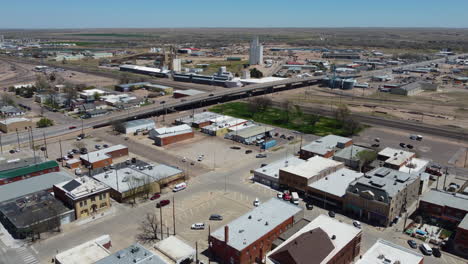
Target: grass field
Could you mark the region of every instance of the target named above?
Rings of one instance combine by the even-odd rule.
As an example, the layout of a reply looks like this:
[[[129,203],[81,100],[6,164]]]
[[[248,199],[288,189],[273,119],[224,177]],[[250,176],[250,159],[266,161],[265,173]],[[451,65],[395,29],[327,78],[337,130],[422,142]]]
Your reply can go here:
[[[297,131],[308,134],[313,134],[323,136],[331,134],[347,136],[342,128],[343,124],[335,119],[324,117],[319,117],[312,115],[293,112],[289,113],[289,121],[285,121],[287,113],[280,109],[269,107],[264,111],[253,114],[249,109],[249,104],[244,102],[234,102],[213,106],[210,110],[211,111],[222,114],[254,121],[257,122],[276,126]],[[311,121],[316,119],[316,122]]]
[[[217,72],[221,66],[226,66],[227,70],[228,71],[233,73],[234,74],[241,74],[243,67],[244,64],[248,64],[248,61],[199,61],[201,62],[197,62],[197,64],[201,63],[202,64],[209,64],[209,66],[205,68],[203,74],[209,74],[207,75],[213,74]]]

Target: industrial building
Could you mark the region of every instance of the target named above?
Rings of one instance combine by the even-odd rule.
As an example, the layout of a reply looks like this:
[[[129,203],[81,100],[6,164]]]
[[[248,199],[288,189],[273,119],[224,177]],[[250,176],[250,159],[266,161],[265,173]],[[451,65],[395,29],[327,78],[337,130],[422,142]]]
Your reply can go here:
[[[235,263],[244,264],[262,261],[271,249],[272,242],[282,233],[291,227],[304,216],[301,208],[289,202],[280,200],[275,197],[256,207],[250,211],[213,232],[209,236],[209,250],[218,262],[226,264],[231,263]]]
[[[104,184],[94,179],[87,176],[83,176],[72,180],[53,185],[53,190],[56,197],[65,203],[69,207],[74,209],[76,219],[84,218],[104,211],[110,208],[110,188]]]
[[[343,209],[344,201],[344,197],[349,186],[349,184],[363,176],[365,174],[358,172],[346,168],[342,168],[333,173],[330,174],[325,177],[318,180],[309,184],[306,193],[306,197],[317,204],[323,205],[323,208],[336,208],[340,210]]]
[[[291,155],[286,158],[281,159],[273,162],[263,167],[257,169],[253,171],[254,177],[253,175],[253,180],[275,189],[279,189],[280,185],[279,182],[279,178],[280,170],[284,168],[292,166],[293,167],[301,164],[307,162],[292,155]]]
[[[155,145],[160,146],[165,146],[174,143],[189,139],[194,137],[194,131],[190,126],[186,124],[176,126],[159,128],[150,130],[149,134],[149,138],[155,141]]]
[[[257,35],[256,37],[254,37],[250,44],[249,57],[249,64],[252,65],[263,65],[263,46],[259,43],[259,39]]]
[[[67,208],[62,202],[58,200],[48,191],[41,191],[18,197],[0,204],[0,221],[12,236],[17,239],[23,239],[33,235],[37,235],[44,232],[51,231],[61,226],[74,220],[74,210]]]
[[[94,101],[95,99],[95,95],[103,96],[111,94],[110,93],[110,92],[102,90],[103,89],[89,89],[79,92],[79,96],[83,99],[87,101]]]
[[[93,263],[96,264],[170,264],[164,260],[160,257],[144,247],[140,243],[136,243],[126,248],[121,250],[120,250]]]
[[[138,83],[133,83],[121,84],[115,85],[115,90],[121,92],[131,92],[129,91],[140,89],[151,83],[147,82],[136,82]]]
[[[267,254],[265,264],[295,264],[312,263],[317,264],[321,263],[326,264],[332,264],[336,263],[345,264],[354,263],[354,259],[360,254],[362,231],[354,226],[344,223],[336,219],[324,215],[320,215],[301,229],[269,253]]]
[[[19,132],[26,131],[30,128],[34,126],[31,120],[26,118],[14,117],[10,118],[0,121],[0,131],[7,133],[18,131]]]
[[[80,161],[81,159],[83,166],[93,169],[105,167],[112,164],[113,160],[111,159],[122,157],[128,155],[128,147],[123,145],[118,145],[110,146],[110,147],[99,150],[85,154],[80,156]]]
[[[139,74],[150,75],[150,76],[166,78],[169,75],[170,71],[157,68],[147,67],[143,66],[131,65],[126,64],[124,65],[120,65],[119,67],[120,71],[125,72],[129,72]]]
[[[145,192],[152,193],[160,193],[162,189],[170,184],[173,184],[181,182],[185,180],[185,175],[182,170],[163,164],[156,165],[145,166],[143,170],[126,167],[121,169],[106,171],[102,173],[94,175],[93,178],[111,189],[110,192],[110,196],[115,200],[119,202],[123,202],[126,200],[145,193]]]
[[[339,162],[319,156],[314,156],[306,161],[305,163],[302,163],[295,166],[290,166],[280,169],[279,174],[279,179],[280,187],[288,188],[294,190],[304,193],[307,191],[309,185],[314,182],[319,180],[336,171],[344,167],[343,163]]]
[[[209,125],[213,122],[211,121],[223,115],[211,112],[206,111],[208,112],[203,112],[194,114],[189,116],[176,119],[175,122],[176,125],[186,124],[192,127],[197,128],[201,128]]]
[[[390,93],[399,95],[410,96],[418,94],[424,91],[437,91],[439,85],[427,82],[414,82],[412,83],[406,84],[396,88],[390,89]]]
[[[6,184],[18,181],[48,173],[54,172],[58,172],[60,170],[59,165],[56,161],[46,161],[44,162],[40,162],[31,164],[26,166],[16,167],[12,169],[4,171],[0,171],[0,186]]]
[[[344,210],[358,218],[376,225],[387,226],[393,222],[411,206],[419,198],[419,186],[420,184],[419,175],[410,174],[384,167],[380,167],[366,173],[364,177],[359,178],[352,182],[347,189],[344,201]]]
[[[135,120],[129,121],[123,124],[124,131],[119,131],[126,134],[130,134],[145,131],[149,131],[153,129],[155,129],[155,123],[153,120],[149,119],[139,119]]]
[[[275,128],[267,126],[261,125],[257,125],[255,126],[247,127],[247,128],[239,130],[240,131],[230,132],[229,137],[234,141],[249,145],[253,144],[258,140],[260,140],[266,138],[271,138],[272,136],[272,132],[273,132]]]
[[[319,156],[327,158],[331,158],[335,153],[335,151],[351,146],[353,143],[352,139],[344,137],[333,135],[329,135],[324,137],[323,137],[312,142],[302,147],[300,151],[300,158],[306,160],[310,158],[315,156]]]
[[[151,92],[158,92],[163,93],[166,95],[171,94],[173,93],[173,89],[172,87],[156,84],[147,84],[143,86],[145,87],[144,88]]]
[[[388,263],[415,264],[424,264],[424,256],[421,254],[415,251],[379,238],[376,243],[364,254],[356,262],[356,264],[365,264]]]
[[[216,118],[212,124],[204,127],[201,130],[203,133],[214,136],[222,136],[226,134],[230,131],[230,128],[235,126],[242,125],[248,122],[246,121],[248,120],[227,116],[223,116],[219,118]]]
[[[187,90],[177,90],[173,91],[173,97],[176,98],[182,98],[184,97],[198,95],[206,93],[198,90],[193,89],[189,89]]]
[[[379,82],[384,82],[393,80],[393,77],[389,75],[375,75],[377,76],[372,76],[371,79],[372,81]]]
[[[96,238],[59,253],[54,257],[55,264],[93,264],[102,259],[109,256],[111,254],[109,250],[112,245],[111,243],[111,239],[109,235],[103,235]]]

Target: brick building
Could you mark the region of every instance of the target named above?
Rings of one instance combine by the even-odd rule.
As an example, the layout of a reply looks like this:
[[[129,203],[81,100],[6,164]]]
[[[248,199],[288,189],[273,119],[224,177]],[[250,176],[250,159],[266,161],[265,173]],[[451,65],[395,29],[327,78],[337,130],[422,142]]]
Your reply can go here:
[[[433,189],[424,194],[421,198],[419,204],[419,210],[422,216],[435,219],[435,220],[449,224],[455,227],[460,224],[463,219],[467,214],[468,210],[468,196],[463,194],[447,192]]]
[[[455,237],[453,241],[454,243],[454,248],[455,252],[465,257],[466,258],[468,258],[468,215],[466,216],[465,216],[462,222],[457,226]]]
[[[252,263],[256,261],[263,261],[266,255],[271,249],[272,242],[282,233],[292,226],[294,223],[302,218],[302,209],[290,203],[274,198],[272,198],[249,212],[218,229],[209,235],[209,250],[220,263],[245,264]]]
[[[36,176],[52,172],[57,172],[60,170],[59,165],[56,161],[46,161],[36,164],[30,164],[26,166],[0,172],[0,185],[2,185],[25,179]]]
[[[319,156],[327,158],[332,158],[336,151],[352,146],[353,142],[351,138],[347,138],[334,135],[329,135],[324,137],[323,137],[312,142],[302,147],[300,151],[300,158],[306,160],[310,158],[315,156]]]
[[[396,149],[387,147],[378,153],[377,160],[376,162],[380,163],[379,166],[382,166],[390,168],[396,170],[398,170],[404,166],[410,161],[417,156],[416,155],[416,154],[412,152],[406,151],[400,149]]]
[[[33,126],[32,120],[26,118],[22,118],[14,117],[16,118],[11,118],[1,121],[0,122],[0,131],[5,132],[3,133],[15,132],[17,129],[19,132],[29,130],[27,129]]]
[[[81,155],[80,158],[84,166],[88,167],[89,165],[91,169],[93,169],[105,167],[113,163],[113,158],[117,158],[128,155],[128,147],[123,145],[117,145],[113,146],[96,151],[87,154]]]
[[[172,127],[166,127],[155,129],[150,130],[149,134],[149,138],[154,140],[155,144],[158,146],[163,146],[167,145],[188,139],[193,138],[194,136],[194,132],[192,128],[186,124],[182,124],[184,125],[180,125]]]

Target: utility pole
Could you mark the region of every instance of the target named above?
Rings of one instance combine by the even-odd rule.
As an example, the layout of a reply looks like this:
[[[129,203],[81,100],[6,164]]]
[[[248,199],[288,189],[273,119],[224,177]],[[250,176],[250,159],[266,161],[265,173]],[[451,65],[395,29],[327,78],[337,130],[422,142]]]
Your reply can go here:
[[[1,133],[0,135],[0,153],[3,154],[3,149],[2,142]]]
[[[448,167],[446,167],[445,174],[444,183],[443,188],[444,192],[446,188],[446,183],[448,171]]]
[[[20,150],[20,142],[19,138],[18,129],[16,129],[17,140],[18,150]]]
[[[61,160],[60,158],[62,165],[63,168],[63,155],[62,150],[61,139],[59,139],[60,154],[61,156],[60,155]]]
[[[195,263],[198,264],[198,241],[196,241],[195,244],[196,253],[195,256]]]
[[[43,132],[43,137],[44,141],[45,149],[46,158],[48,158],[48,152],[46,139],[45,134],[45,132]]]
[[[173,235],[176,235],[176,229],[175,214],[175,198],[174,195],[172,201],[173,199]],[[169,235],[169,232],[168,233]]]
[[[35,149],[34,140],[32,127],[30,127],[31,135],[32,143],[32,147],[34,158],[34,162],[36,165],[36,160]]]
[[[161,240],[163,240],[163,228],[162,223],[163,225],[162,218],[162,206],[159,207],[160,211],[160,223],[161,229],[160,227],[161,233]]]
[[[116,182],[117,192],[119,192],[119,184],[117,166],[115,170],[116,176]]]

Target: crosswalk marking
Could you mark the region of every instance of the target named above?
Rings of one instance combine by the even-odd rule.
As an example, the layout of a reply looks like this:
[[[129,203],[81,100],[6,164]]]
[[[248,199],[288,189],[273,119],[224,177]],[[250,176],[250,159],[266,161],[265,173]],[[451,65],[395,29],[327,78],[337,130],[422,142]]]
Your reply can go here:
[[[30,251],[23,247],[19,248],[16,251],[21,258],[23,259],[24,263],[29,264],[39,264],[39,262],[36,258]]]

